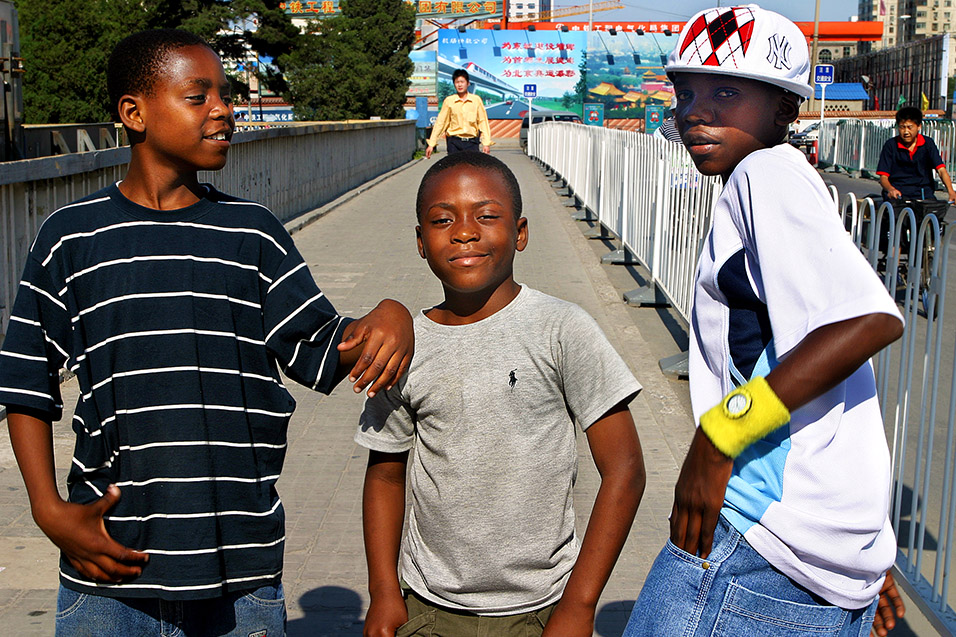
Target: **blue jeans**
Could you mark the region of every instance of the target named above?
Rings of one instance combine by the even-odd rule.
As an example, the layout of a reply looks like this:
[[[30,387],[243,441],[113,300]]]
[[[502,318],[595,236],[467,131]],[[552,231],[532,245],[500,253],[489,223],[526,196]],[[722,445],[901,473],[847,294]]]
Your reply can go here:
[[[702,637],[706,636],[747,637],[811,636],[818,637],[868,637],[876,608],[876,599],[867,609],[847,610],[832,605],[793,582],[766,562],[722,516],[715,531],[713,549],[705,561],[678,548],[669,540],[655,561],[632,612],[623,637]]]
[[[61,585],[57,597],[56,637],[99,637],[107,635],[114,637],[195,637],[281,637],[285,635],[286,612],[283,589],[281,585],[231,593],[218,598],[184,601],[166,601],[155,598],[113,598],[76,592]]]

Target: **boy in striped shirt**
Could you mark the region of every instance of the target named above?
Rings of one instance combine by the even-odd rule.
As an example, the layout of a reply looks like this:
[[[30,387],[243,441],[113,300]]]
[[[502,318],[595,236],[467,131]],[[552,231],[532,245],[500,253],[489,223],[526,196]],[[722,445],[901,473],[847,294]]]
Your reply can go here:
[[[61,550],[57,634],[137,635],[179,630],[191,635],[279,635],[284,633],[285,609],[281,583],[285,515],[275,488],[287,446],[286,430],[295,405],[278,372],[325,394],[348,372],[357,392],[369,387],[369,396],[392,385],[407,369],[413,346],[411,319],[405,307],[388,299],[358,321],[340,317],[318,288],[284,227],[264,206],[225,195],[198,181],[197,171],[223,168],[235,125],[228,81],[218,56],[203,40],[185,31],[162,30],[137,33],[119,44],[110,58],[108,74],[111,103],[130,140],[132,155],[126,179],[54,212],[41,227],[28,259],[0,358],[0,404],[7,405],[11,438],[37,524]],[[77,439],[65,502],[56,491],[50,424],[63,414],[57,378],[62,367],[76,374],[81,391],[72,424]]]

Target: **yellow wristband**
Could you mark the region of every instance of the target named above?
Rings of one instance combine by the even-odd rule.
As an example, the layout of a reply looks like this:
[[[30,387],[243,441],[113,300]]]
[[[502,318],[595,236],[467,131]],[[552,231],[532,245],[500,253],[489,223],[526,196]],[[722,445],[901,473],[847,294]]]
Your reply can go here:
[[[717,449],[731,458],[735,458],[749,446],[790,421],[790,413],[763,377],[756,378],[730,392],[715,406],[701,416],[700,427]]]

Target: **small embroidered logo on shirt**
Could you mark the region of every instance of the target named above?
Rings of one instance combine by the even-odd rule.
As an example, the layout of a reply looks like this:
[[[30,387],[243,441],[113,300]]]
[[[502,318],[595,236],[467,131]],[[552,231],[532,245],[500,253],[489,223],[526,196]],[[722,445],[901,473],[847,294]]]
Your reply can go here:
[[[509,374],[509,384],[512,392],[517,382],[516,374],[517,368],[514,368]]]

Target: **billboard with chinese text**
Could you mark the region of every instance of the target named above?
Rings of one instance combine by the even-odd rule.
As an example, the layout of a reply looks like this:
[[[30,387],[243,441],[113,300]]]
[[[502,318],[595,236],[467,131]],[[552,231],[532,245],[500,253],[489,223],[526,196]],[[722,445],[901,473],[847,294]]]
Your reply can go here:
[[[496,105],[511,105],[523,100],[523,88],[525,84],[536,84],[535,109],[572,110],[581,115],[580,81],[586,43],[586,34],[555,31],[530,32],[522,30],[468,30],[463,33],[453,29],[441,29],[438,33],[438,101],[454,93],[451,76],[455,69],[462,68],[469,72],[472,82],[471,90],[481,96],[489,110]],[[521,108],[498,109],[509,114],[497,118],[489,111],[490,119],[517,119],[525,114]]]
[[[405,0],[416,7],[419,18],[458,18],[483,19],[501,16],[502,8],[501,0],[464,1],[460,0],[451,1],[441,0],[421,0],[411,1]],[[302,19],[331,17],[340,13],[339,0],[295,0],[287,2],[280,2],[280,8],[293,17]]]

